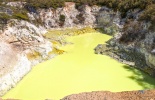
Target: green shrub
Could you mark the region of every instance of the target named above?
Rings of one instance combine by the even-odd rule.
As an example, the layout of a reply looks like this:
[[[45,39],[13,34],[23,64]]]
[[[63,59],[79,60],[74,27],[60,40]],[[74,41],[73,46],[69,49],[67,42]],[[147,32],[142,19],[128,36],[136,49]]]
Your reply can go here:
[[[10,18],[10,16],[4,13],[0,13],[0,30],[3,30],[5,26],[8,22],[8,21]]]
[[[143,27],[141,23],[142,22],[134,22],[130,20],[124,27],[123,29],[123,33],[120,39],[119,38],[119,42],[125,43],[138,42],[143,39],[145,38],[145,32],[146,34],[147,30],[143,29]]]
[[[19,13],[14,13],[13,16],[14,18],[19,19],[25,20],[29,20],[29,18],[27,14],[25,13],[17,12]]]
[[[55,9],[59,7],[63,7],[64,5],[64,1],[66,0],[25,0],[27,1],[27,5],[31,6],[37,9],[40,8],[46,8],[44,9],[51,7],[55,8]]]
[[[5,19],[6,20],[10,19],[10,16],[8,14],[4,13],[0,13],[0,19]]]
[[[61,15],[59,16],[60,26],[63,26],[65,21],[65,15]]]
[[[155,24],[155,4],[154,4],[147,6],[147,7],[141,15],[140,14],[139,20],[143,20],[150,21],[154,26]]]
[[[91,6],[93,5],[106,6],[110,8],[111,8],[116,11],[120,11],[122,16],[122,17],[126,17],[126,13],[130,10],[132,10],[136,8],[140,8],[141,10],[146,9],[144,14],[142,15],[141,19],[146,20],[152,21],[155,22],[154,19],[154,8],[155,0],[0,0],[0,4],[1,6],[2,2],[19,1],[23,1],[26,2],[26,6],[28,7],[32,7],[36,9],[41,8],[42,8],[48,9],[50,7],[55,8],[55,9],[59,7],[63,7],[65,2],[75,2],[77,8],[83,4],[87,4]],[[18,13],[13,16],[17,16],[14,18],[18,18],[21,19],[19,18],[26,20],[28,20],[28,18],[26,14],[20,13]],[[83,19],[80,15],[76,17],[81,20],[80,21],[84,20]],[[22,10],[26,8],[21,8],[23,9],[19,9]],[[150,14],[152,15],[149,15]]]

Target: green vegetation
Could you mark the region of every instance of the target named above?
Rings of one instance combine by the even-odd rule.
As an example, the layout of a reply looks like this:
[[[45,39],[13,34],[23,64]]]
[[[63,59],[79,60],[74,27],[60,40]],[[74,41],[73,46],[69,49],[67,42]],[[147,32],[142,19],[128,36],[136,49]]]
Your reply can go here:
[[[125,17],[126,16],[126,12],[130,10],[132,10],[136,8],[144,9],[149,5],[155,2],[152,1],[154,0],[104,0],[98,3],[100,5],[105,5],[109,7],[114,9],[116,12],[117,10],[120,11],[122,13],[122,17]]]
[[[144,30],[142,25],[141,22],[139,22],[135,23],[135,22],[130,21],[124,26],[123,31],[124,33],[120,39],[119,42],[125,43],[138,42],[143,39],[145,38],[145,36],[146,30]]]
[[[106,6],[111,8],[115,10],[116,11],[120,11],[122,15],[122,17],[125,17],[128,10],[132,10],[136,8],[145,9],[145,8],[147,9],[146,12],[144,12],[144,16],[145,14],[148,19],[149,19],[145,13],[148,13],[152,15],[149,15],[153,17],[150,18],[154,18],[154,14],[153,16],[152,13],[150,13],[150,9],[152,9],[152,4],[154,4],[155,2],[154,0],[36,0],[38,1],[34,0],[26,0],[28,5],[30,5],[36,8],[47,8],[51,7],[55,8],[64,6],[64,2],[75,2],[77,7],[83,4],[87,4],[91,6],[93,5]],[[83,19],[80,14],[79,16],[76,17],[79,19],[79,21],[83,21]],[[153,20],[155,23],[155,20],[153,19],[150,20],[151,21]]]
[[[147,6],[143,13],[141,15],[139,19],[139,20],[143,20],[150,21],[154,27],[155,23],[155,4],[153,4],[148,6]],[[149,27],[152,28],[153,30],[153,27]]]
[[[45,8],[54,7],[52,8],[62,7],[64,6],[64,2],[75,2],[77,6],[78,5],[87,4],[91,6],[94,5],[96,5],[107,6],[116,10],[125,11],[129,10],[130,9],[139,8],[143,9],[147,6],[151,4],[155,3],[155,1],[153,0],[5,0],[6,3],[7,2],[18,1],[27,2],[27,4],[32,6],[36,8]],[[4,0],[1,0],[0,2],[3,2]]]
[[[60,26],[63,26],[65,21],[65,15],[61,15],[59,16]]]
[[[55,9],[59,7],[63,7],[64,6],[64,2],[67,0],[26,0],[27,4],[27,5],[32,6],[37,9],[38,8],[47,8],[51,7],[55,8]]]
[[[110,8],[111,8],[116,11],[120,11],[122,16],[122,17],[126,17],[126,13],[130,10],[132,10],[138,8],[145,11],[141,14],[140,20],[152,21],[150,22],[155,23],[155,5],[155,0],[0,0],[0,6],[4,6],[5,5],[1,3],[4,2],[10,2],[15,1],[26,2],[26,6],[35,9],[35,10],[41,8],[47,9],[47,8],[51,7],[55,9],[59,7],[63,7],[65,2],[75,2],[77,8],[82,5],[85,4],[87,4],[91,6],[93,5],[106,6]],[[27,14],[20,11],[17,14],[15,11],[12,17],[10,16],[10,18],[14,18],[26,20],[28,20]],[[65,18],[62,14],[60,17],[60,21],[62,25],[65,19]],[[82,16],[80,15],[76,16],[81,23],[83,20]],[[15,9],[17,10],[20,10],[29,11],[26,7],[21,9],[19,8]],[[9,17],[8,17],[5,15],[3,15],[4,19],[8,19]],[[75,23],[78,23],[77,19],[76,21],[75,19]]]
[[[6,23],[7,25],[7,22],[10,18],[10,16],[4,13],[0,13],[0,30],[4,30],[3,29],[5,25]]]
[[[0,13],[0,21],[1,21],[5,22],[10,19],[10,16],[4,13]]]
[[[14,13],[13,16],[14,18],[19,19],[25,20],[29,20],[29,19],[26,13],[22,13],[18,12],[20,13]]]

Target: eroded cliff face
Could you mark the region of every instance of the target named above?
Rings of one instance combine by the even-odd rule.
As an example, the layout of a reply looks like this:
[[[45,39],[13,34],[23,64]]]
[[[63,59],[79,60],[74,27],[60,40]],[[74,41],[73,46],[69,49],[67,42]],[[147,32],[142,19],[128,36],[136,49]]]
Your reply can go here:
[[[112,10],[108,11],[105,12],[107,13],[106,15],[107,17],[104,19],[103,20],[109,22],[107,23],[112,23],[107,27],[115,31],[113,35],[114,37],[110,40],[109,40],[105,46],[105,44],[101,45],[103,44],[98,45],[95,49],[95,53],[100,54],[106,54],[118,60],[119,61],[124,63],[135,67],[142,70],[147,73],[148,73],[152,76],[155,76],[155,69],[154,64],[155,66],[155,62],[154,57],[155,59],[154,50],[154,37],[155,33],[153,27],[153,25],[149,22],[143,21],[139,21],[139,17],[142,12],[141,10],[137,9],[129,11],[128,11],[127,15],[125,18],[117,17],[118,16],[117,13],[119,12],[113,12],[114,14],[112,18],[108,16]],[[118,28],[115,28],[111,26],[118,26]],[[107,29],[103,30],[107,33],[110,33],[105,31]]]
[[[77,9],[76,10],[75,3],[71,2],[67,2],[66,4],[65,2],[65,6],[61,8],[57,8],[56,10],[52,8],[46,9],[40,9],[35,12],[31,12],[28,14],[30,18],[31,21],[36,20],[36,19],[41,21],[41,22],[45,27],[49,29],[52,28],[59,28],[74,27],[78,27],[91,26],[91,27],[95,25],[96,23],[96,16],[99,11],[100,7],[96,6],[91,7],[87,5],[83,5],[81,6]],[[61,16],[64,16],[64,18],[61,18]]]
[[[0,60],[1,58],[0,65],[0,96],[4,95],[5,93],[13,87],[30,71],[32,67],[40,62],[44,61],[45,59],[49,59],[53,57],[55,55],[51,55],[47,54],[51,51],[52,51],[52,44],[48,41],[42,36],[46,31],[46,29],[40,26],[38,27],[28,22],[24,21],[14,20],[10,20],[7,25],[6,27],[0,35]],[[29,59],[31,58],[27,55],[33,54],[31,55],[34,56],[33,52],[37,52],[39,55],[37,56],[42,56],[38,59],[37,57],[33,59]]]

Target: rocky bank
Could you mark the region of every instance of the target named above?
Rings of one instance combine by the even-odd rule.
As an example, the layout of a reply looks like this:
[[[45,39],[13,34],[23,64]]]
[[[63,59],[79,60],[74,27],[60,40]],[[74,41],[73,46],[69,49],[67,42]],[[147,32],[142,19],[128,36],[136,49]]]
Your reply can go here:
[[[83,93],[75,94],[64,97],[62,100],[153,100],[155,99],[154,97],[155,91],[153,90],[140,90],[138,91],[131,91],[133,92],[129,91],[121,92],[116,92],[102,91],[98,91]]]
[[[110,16],[108,16],[109,12],[108,11],[106,15],[107,17],[105,18],[110,20],[106,23],[108,23],[107,25],[111,24],[108,27],[108,29],[113,30],[115,30],[114,34],[110,34],[114,36],[113,37],[111,40],[107,41],[107,44],[99,44],[95,49],[95,53],[98,54],[105,54],[111,56],[111,57],[116,59],[119,61],[137,68],[151,75],[151,76],[155,76],[154,57],[154,34],[155,36],[154,25],[150,23],[152,22],[146,21],[139,21],[139,17],[140,17],[142,12],[140,9],[136,9],[134,10],[128,11],[127,16],[124,18],[119,17],[115,16],[111,17],[113,18],[112,20]],[[116,25],[120,27],[118,28],[111,28],[111,26],[115,26]],[[117,14],[117,12],[113,12],[111,9],[110,12],[112,12],[115,14]],[[108,31],[105,33],[109,33]],[[117,24],[116,22],[117,19]]]
[[[136,9],[128,11],[127,16],[124,18],[121,17],[121,13],[118,11],[114,11],[111,9],[104,6],[99,6],[93,5],[95,6],[82,5],[77,8],[75,7],[75,3],[71,2],[66,2],[64,7],[59,8],[55,9],[51,8],[45,9],[37,9],[37,10],[30,6],[25,7],[28,11],[27,15],[29,20],[12,19],[7,22],[2,19],[0,27],[1,28],[0,33],[0,58],[4,60],[0,60],[0,96],[4,95],[4,94],[18,83],[22,78],[25,75],[30,71],[33,66],[45,60],[53,58],[56,54],[49,54],[53,49],[53,44],[48,40],[50,39],[45,38],[45,33],[49,30],[57,29],[74,28],[82,28],[88,26],[94,28],[98,31],[101,31],[107,34],[115,36],[110,40],[106,46],[102,45],[98,45],[95,50],[95,53],[102,54],[107,54],[121,61],[128,62],[127,64],[130,64],[137,67],[153,76],[155,75],[155,71],[154,50],[153,45],[155,40],[154,39],[155,32],[149,29],[151,23],[142,21],[143,22],[139,22],[138,19],[142,11],[140,9]],[[10,2],[6,5],[20,9],[26,6],[24,2]],[[6,6],[7,7],[1,7],[0,13],[5,13],[9,15],[12,14],[13,10]],[[127,33],[133,33],[130,35]],[[140,33],[140,35],[136,34]]]

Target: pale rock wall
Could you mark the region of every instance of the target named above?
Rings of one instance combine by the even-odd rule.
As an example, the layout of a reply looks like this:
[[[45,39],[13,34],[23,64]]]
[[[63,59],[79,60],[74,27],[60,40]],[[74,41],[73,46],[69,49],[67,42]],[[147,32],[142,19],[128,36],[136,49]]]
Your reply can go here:
[[[5,5],[10,6],[23,8],[26,2],[9,2]]]
[[[112,35],[115,33],[118,33],[120,29],[122,26],[121,24],[120,26],[120,23],[121,17],[119,12],[114,12],[113,10],[106,7],[101,7],[96,19],[97,21],[97,27],[103,28],[105,33]]]
[[[0,70],[1,68],[0,73],[0,96],[4,95],[7,91],[16,86],[17,83],[31,70],[32,66],[36,66],[35,65],[48,59],[50,59],[54,57],[54,55],[52,55],[52,56],[48,54],[51,50],[52,52],[52,43],[45,39],[43,36],[47,31],[44,27],[35,25],[26,21],[18,20],[10,20],[6,28],[0,36]],[[27,54],[32,52],[33,51],[37,52],[41,55],[40,59],[29,60],[27,57]]]
[[[55,28],[59,28],[74,27],[78,27],[80,28],[88,26],[92,27],[96,25],[96,17],[100,9],[101,8],[97,6],[93,6],[91,7],[87,5],[83,5],[78,8],[80,9],[76,9],[75,7],[75,3],[71,2],[67,2],[66,4],[65,2],[65,6],[61,8],[57,8],[56,10],[52,8],[46,9],[40,9],[36,12],[38,13],[34,13],[32,12],[28,13],[28,15],[31,21],[32,20],[40,19],[45,27],[48,29]],[[64,25],[62,26],[60,26],[60,21],[59,19],[60,15],[64,15],[65,17]],[[80,20],[76,17],[80,14],[82,15],[79,17],[83,17],[85,19],[82,21],[78,21]]]
[[[16,86],[16,85],[31,69],[31,63],[27,58],[25,55],[20,55],[19,53],[17,63],[18,64],[14,65],[13,70],[12,70],[8,73],[4,75],[1,77],[0,78],[0,96],[3,96],[7,91]]]

